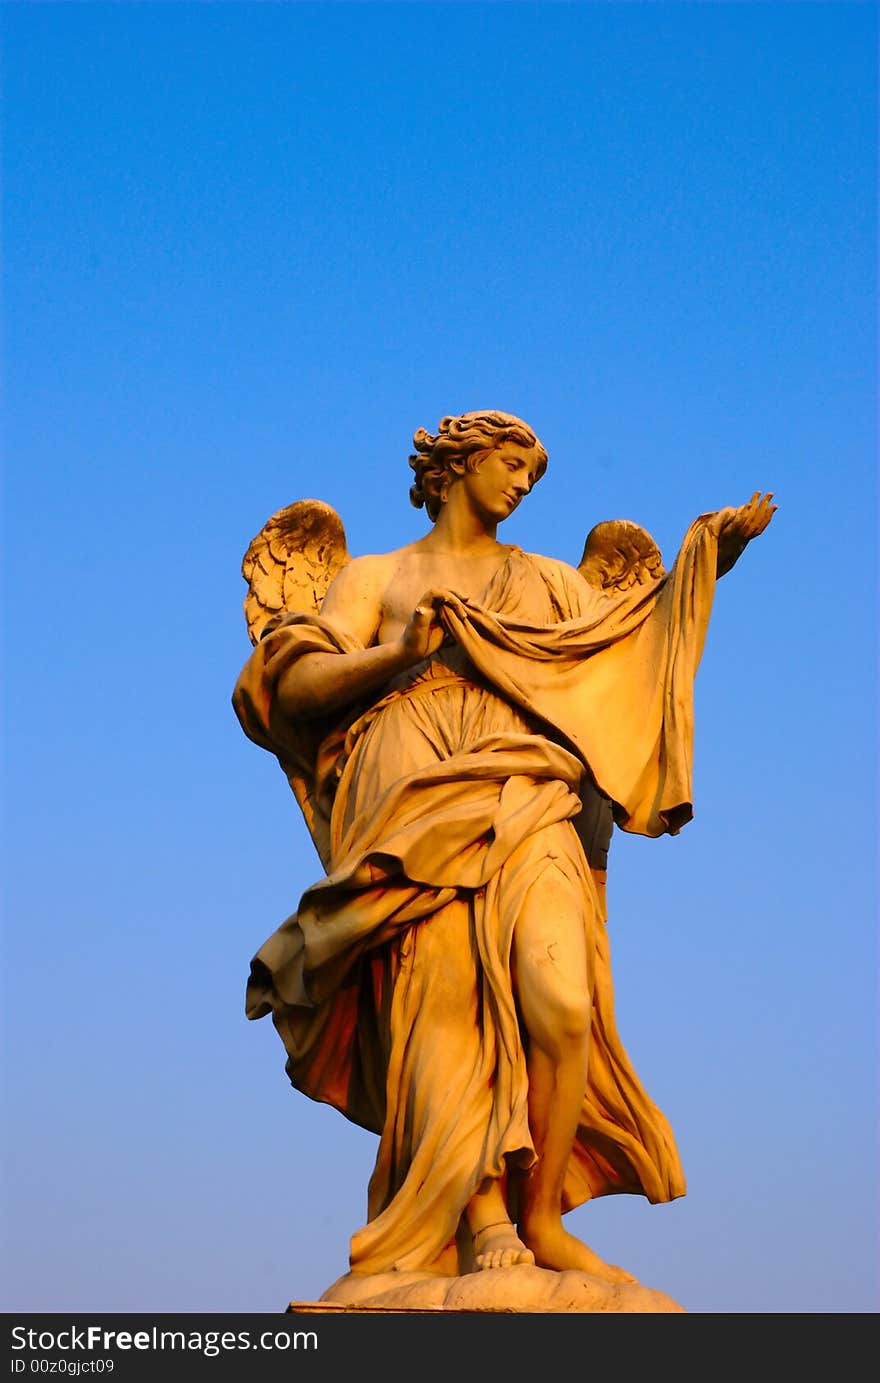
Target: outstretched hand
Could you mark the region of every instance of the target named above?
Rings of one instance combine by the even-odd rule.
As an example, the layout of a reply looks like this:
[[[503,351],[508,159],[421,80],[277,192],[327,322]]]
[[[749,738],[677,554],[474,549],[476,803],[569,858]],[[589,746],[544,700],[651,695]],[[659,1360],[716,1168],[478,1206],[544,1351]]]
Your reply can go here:
[[[747,503],[737,508],[725,509],[714,515],[711,526],[715,532],[718,540],[717,576],[721,577],[732,568],[750,541],[765,531],[778,507],[771,503],[773,496],[772,492],[763,494],[759,491],[754,493]]]

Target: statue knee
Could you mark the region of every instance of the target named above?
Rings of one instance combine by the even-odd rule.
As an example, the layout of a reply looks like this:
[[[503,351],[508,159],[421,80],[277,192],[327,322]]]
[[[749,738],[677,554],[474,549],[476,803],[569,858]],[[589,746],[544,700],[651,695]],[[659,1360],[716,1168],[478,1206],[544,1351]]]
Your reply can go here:
[[[589,1039],[591,1020],[591,1000],[585,985],[583,990],[546,984],[539,987],[530,987],[526,1001],[522,1004],[523,1018],[530,1039],[556,1062],[580,1052]]]
[[[549,1016],[560,1046],[567,1048],[574,1047],[579,1048],[589,1038],[591,1017],[591,1005],[588,996],[585,992],[569,996],[555,1005]]]

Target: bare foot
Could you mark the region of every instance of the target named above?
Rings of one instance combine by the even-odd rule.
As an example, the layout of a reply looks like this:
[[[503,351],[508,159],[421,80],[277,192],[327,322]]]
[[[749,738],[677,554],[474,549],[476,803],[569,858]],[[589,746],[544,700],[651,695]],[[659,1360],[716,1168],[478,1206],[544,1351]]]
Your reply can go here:
[[[532,1265],[535,1261],[533,1253],[524,1245],[510,1220],[486,1226],[473,1234],[473,1247],[475,1270],[481,1270],[508,1267],[520,1264]]]
[[[556,1225],[542,1226],[533,1232],[527,1232],[523,1229],[522,1238],[533,1252],[535,1262],[538,1266],[558,1271],[573,1269],[585,1272],[608,1281],[618,1283],[635,1283],[637,1279],[621,1268],[607,1263],[577,1238],[566,1231],[561,1224]]]

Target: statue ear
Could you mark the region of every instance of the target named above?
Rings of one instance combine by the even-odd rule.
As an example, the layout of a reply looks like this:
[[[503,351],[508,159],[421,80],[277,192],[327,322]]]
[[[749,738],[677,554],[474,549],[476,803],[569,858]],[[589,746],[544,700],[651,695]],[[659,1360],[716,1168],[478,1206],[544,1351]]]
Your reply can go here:
[[[467,468],[464,461],[457,459],[452,459],[447,462],[447,473],[442,482],[440,489],[440,499],[442,505],[447,502],[450,487],[453,482],[465,475]]]

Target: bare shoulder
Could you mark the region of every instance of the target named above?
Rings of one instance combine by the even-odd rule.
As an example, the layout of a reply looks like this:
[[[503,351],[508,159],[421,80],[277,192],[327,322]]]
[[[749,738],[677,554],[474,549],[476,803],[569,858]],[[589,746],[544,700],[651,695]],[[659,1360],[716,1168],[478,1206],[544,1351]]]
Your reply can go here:
[[[337,574],[328,591],[328,597],[332,592],[343,593],[349,598],[360,589],[367,590],[381,588],[394,568],[395,553],[373,554],[351,558]]]
[[[393,554],[376,554],[351,558],[337,574],[328,589],[321,607],[321,614],[353,635],[366,645],[372,641],[378,629],[381,617],[383,595],[394,569]]]

